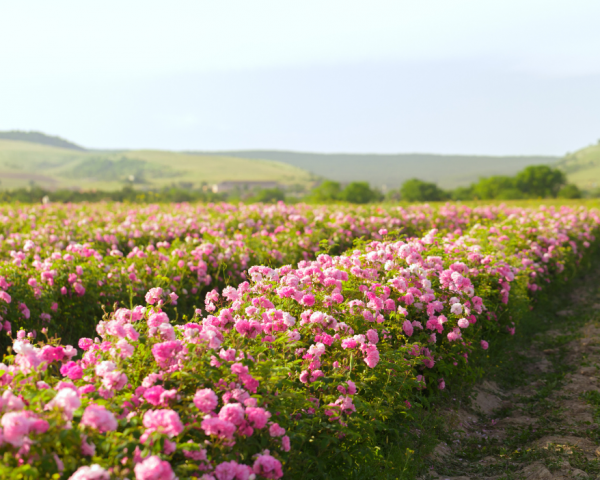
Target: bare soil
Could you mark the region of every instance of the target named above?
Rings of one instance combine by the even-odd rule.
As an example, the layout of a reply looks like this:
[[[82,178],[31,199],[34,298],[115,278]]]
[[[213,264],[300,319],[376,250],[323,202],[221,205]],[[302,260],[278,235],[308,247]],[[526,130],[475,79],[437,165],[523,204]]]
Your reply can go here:
[[[421,480],[481,480],[520,479],[533,480],[600,479],[600,314],[600,268],[582,280],[563,301],[564,309],[549,312],[551,328],[531,338],[527,348],[507,353],[506,367],[498,366],[503,373],[478,385],[467,400],[457,407],[443,411],[447,427],[442,437],[445,441],[439,444],[431,456],[430,468]]]

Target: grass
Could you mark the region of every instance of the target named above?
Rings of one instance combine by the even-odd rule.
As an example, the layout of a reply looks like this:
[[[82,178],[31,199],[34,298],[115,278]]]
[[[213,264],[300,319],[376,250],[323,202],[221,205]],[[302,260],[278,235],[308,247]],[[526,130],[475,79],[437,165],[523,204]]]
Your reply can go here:
[[[596,144],[579,150],[566,156],[563,160],[559,161],[556,166],[562,169],[567,175],[570,182],[574,183],[583,189],[590,190],[595,190],[600,188],[600,144]]]
[[[228,180],[265,181],[276,181],[285,185],[297,184],[306,185],[313,181],[313,176],[308,172],[284,163],[268,160],[254,160],[224,156],[191,155],[167,151],[144,150],[109,152],[79,151],[26,142],[10,140],[0,140],[0,189],[27,187],[31,181],[42,187],[51,189],[68,188],[107,190],[120,189],[132,174],[140,182],[136,188],[158,188],[171,185],[190,185],[197,188],[204,182],[208,185]],[[112,168],[98,169],[97,165],[105,165]]]
[[[505,439],[501,441],[473,436],[461,436],[461,447],[441,464],[433,462],[438,472],[450,476],[466,475],[473,478],[503,474],[502,479],[518,478],[517,471],[535,461],[542,461],[550,471],[558,470],[567,453],[544,451],[530,448],[530,443],[547,435],[572,435],[588,438],[596,442],[600,439],[600,433],[596,427],[591,426],[585,433],[578,432],[560,416],[563,412],[553,408],[561,388],[565,383],[565,376],[576,369],[578,365],[566,362],[567,344],[580,336],[580,330],[587,322],[599,320],[591,301],[577,303],[570,299],[570,294],[577,289],[589,288],[590,279],[584,275],[600,266],[600,255],[597,251],[593,258],[588,259],[588,267],[569,283],[556,286],[539,299],[534,309],[524,315],[515,337],[490,349],[490,355],[481,362],[487,380],[494,380],[504,391],[537,383],[537,393],[530,397],[520,397],[519,402],[524,414],[539,421],[533,426],[523,426],[510,428]],[[600,473],[600,464],[596,461],[590,461],[580,452],[575,450],[567,457],[571,466],[596,475]],[[548,373],[527,371],[532,359],[528,354],[534,346],[537,351],[544,351],[552,366]],[[586,399],[596,407],[596,418],[600,420],[600,394],[587,392]],[[443,429],[439,438],[449,443],[457,440],[457,430]],[[455,390],[451,395],[460,403],[469,404],[469,395]],[[481,460],[490,455],[502,460],[494,465],[481,465]],[[499,419],[508,416],[515,406],[508,406],[496,413]],[[567,318],[556,314],[567,305],[573,310]],[[598,298],[600,291],[595,285],[591,291]],[[551,330],[560,330],[559,336],[547,334]],[[422,463],[420,471],[426,470],[426,465]],[[591,282],[596,283],[597,273]]]
[[[571,207],[584,206],[587,208],[600,208],[600,198],[571,199],[555,198],[548,199],[532,199],[510,200],[484,200],[456,201],[450,202],[456,205],[465,205],[469,207],[481,207],[493,205],[505,205],[513,207],[538,208],[543,205],[550,207],[570,206]],[[442,206],[447,202],[426,202],[433,206]],[[407,206],[411,204],[407,202],[394,202],[397,204]]]

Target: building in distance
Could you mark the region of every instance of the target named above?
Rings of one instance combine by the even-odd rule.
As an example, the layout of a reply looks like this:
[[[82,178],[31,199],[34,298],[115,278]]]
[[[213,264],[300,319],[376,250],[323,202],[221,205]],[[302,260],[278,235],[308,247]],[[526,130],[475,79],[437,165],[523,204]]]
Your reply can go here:
[[[256,190],[280,188],[279,182],[271,181],[225,181],[212,185],[212,191],[215,193],[229,193],[234,191],[247,192]]]

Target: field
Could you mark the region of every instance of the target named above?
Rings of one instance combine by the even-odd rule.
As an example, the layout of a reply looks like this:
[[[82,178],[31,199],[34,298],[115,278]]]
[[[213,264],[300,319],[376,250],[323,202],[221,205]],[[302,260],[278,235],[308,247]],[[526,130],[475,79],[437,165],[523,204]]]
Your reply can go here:
[[[0,368],[2,419],[0,478],[107,478],[228,480],[258,478],[411,478],[422,473],[437,437],[423,430],[424,419],[490,372],[489,357],[499,358],[519,336],[521,327],[536,331],[529,312],[542,298],[581,272],[598,245],[599,211],[584,205],[456,205],[289,206],[282,203],[275,205],[188,204],[139,206],[119,204],[0,206],[0,346],[6,354]]]
[[[597,190],[600,186],[600,144],[587,147],[568,155],[555,165],[561,168],[568,176],[570,182],[574,183],[583,189],[592,190]]]
[[[132,184],[137,188],[157,188],[173,185],[185,188],[198,188],[202,185],[210,185],[229,180],[258,181],[275,181],[285,185],[297,184],[305,187],[313,182],[313,176],[306,171],[284,163],[268,160],[252,160],[225,156],[207,155],[198,156],[166,151],[145,150],[106,152],[82,151],[27,142],[0,139],[0,188],[7,189],[26,187],[32,182],[46,189],[69,188],[81,189],[114,190]]]

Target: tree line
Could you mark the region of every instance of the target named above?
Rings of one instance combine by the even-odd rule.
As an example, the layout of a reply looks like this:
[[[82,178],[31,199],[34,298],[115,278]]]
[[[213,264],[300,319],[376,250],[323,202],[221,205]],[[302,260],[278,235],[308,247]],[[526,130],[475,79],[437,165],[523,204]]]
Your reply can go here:
[[[384,195],[381,191],[372,188],[365,182],[353,182],[343,188],[339,182],[326,181],[311,191],[305,199],[318,203],[325,203],[339,201],[346,201],[352,203],[368,203],[383,200],[417,202],[443,201],[452,200],[505,200],[551,198],[582,198],[582,193],[576,185],[568,183],[565,174],[560,170],[544,165],[527,167],[513,176],[492,176],[483,178],[467,187],[461,187],[451,190],[444,190],[435,183],[429,182],[414,178],[403,183],[399,190],[394,190]]]
[[[483,178],[467,187],[459,187],[453,190],[443,190],[434,183],[427,182],[417,179],[412,179],[405,182],[396,194],[399,199],[412,202],[455,200],[505,200],[551,198],[582,198],[582,193],[576,185],[568,183],[565,174],[560,170],[544,165],[527,167],[513,176],[492,176]]]
[[[63,202],[81,202],[114,201],[140,203],[209,201],[236,201],[274,203],[278,201],[320,203],[347,202],[357,204],[364,204],[385,201],[432,202],[432,201],[501,200],[551,198],[582,198],[582,193],[578,187],[567,182],[565,174],[561,171],[544,165],[528,167],[513,176],[494,176],[483,178],[467,187],[461,187],[451,190],[444,190],[434,183],[414,178],[404,182],[400,189],[384,193],[365,182],[352,182],[344,186],[340,182],[324,181],[303,195],[292,195],[279,188],[257,190],[245,198],[201,189],[188,189],[176,187],[167,187],[157,190],[137,190],[128,185],[117,191],[83,191],[65,190],[47,191],[35,185],[20,189],[0,191],[0,202],[11,202],[38,203],[42,201]]]

